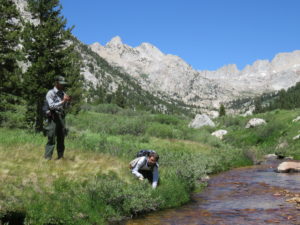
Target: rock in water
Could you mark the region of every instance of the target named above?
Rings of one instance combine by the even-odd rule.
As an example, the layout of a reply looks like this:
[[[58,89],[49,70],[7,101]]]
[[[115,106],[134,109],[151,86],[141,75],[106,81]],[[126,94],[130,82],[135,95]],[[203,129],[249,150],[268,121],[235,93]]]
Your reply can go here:
[[[277,172],[283,173],[296,172],[300,172],[300,162],[282,162],[277,168]]]

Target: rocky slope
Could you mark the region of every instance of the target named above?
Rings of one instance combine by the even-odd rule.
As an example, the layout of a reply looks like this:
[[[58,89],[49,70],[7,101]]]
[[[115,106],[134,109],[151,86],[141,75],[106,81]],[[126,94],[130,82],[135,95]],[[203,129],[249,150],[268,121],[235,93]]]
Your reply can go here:
[[[247,66],[240,72],[235,65],[227,65],[215,71],[199,71],[195,70],[187,63],[177,56],[162,53],[158,48],[148,43],[143,43],[139,46],[133,47],[123,44],[121,38],[117,36],[104,46],[98,43],[90,45],[91,49],[105,59],[111,64],[136,78],[143,88],[154,93],[158,91],[165,93],[170,97],[182,100],[188,104],[194,104],[208,109],[218,108],[221,102],[225,103],[237,98],[241,98],[258,95],[263,93],[290,87],[300,80],[300,51],[296,51],[289,53],[280,53],[276,55],[272,61],[264,60],[258,60],[251,65]]]

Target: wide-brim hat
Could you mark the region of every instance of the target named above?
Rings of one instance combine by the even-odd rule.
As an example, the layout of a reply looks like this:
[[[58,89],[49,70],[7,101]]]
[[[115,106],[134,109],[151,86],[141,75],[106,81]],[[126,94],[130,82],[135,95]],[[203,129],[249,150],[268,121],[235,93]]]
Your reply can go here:
[[[56,77],[55,78],[55,82],[57,82],[62,85],[67,85],[68,84],[64,77],[62,76],[58,76]]]

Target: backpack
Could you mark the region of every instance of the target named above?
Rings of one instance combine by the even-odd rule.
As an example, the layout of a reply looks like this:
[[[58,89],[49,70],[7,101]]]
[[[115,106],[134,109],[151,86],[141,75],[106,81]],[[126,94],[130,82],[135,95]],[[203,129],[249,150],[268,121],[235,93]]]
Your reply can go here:
[[[133,160],[129,163],[129,168],[132,169],[136,166],[138,162],[143,156],[139,157],[138,157]]]
[[[149,156],[151,152],[152,153],[157,153],[153,150],[145,149],[141,149],[138,153],[137,151],[136,157]]]
[[[47,100],[45,98],[42,108],[43,115],[45,118],[49,117],[49,114],[50,108]]]
[[[144,157],[148,157],[150,153],[155,152],[153,153],[157,153],[153,150],[147,149],[142,149],[136,153],[136,155],[135,159],[132,160],[129,164],[129,168],[132,169],[134,168],[140,159],[140,158]],[[158,166],[158,163],[155,164]]]

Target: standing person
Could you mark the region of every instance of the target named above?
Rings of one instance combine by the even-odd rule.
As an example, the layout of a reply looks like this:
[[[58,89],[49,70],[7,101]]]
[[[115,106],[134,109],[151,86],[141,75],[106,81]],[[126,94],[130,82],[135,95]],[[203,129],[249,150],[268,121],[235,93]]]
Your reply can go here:
[[[154,189],[157,187],[159,179],[158,164],[159,155],[155,152],[150,152],[149,156],[145,156],[139,157],[132,161],[133,163],[131,170],[134,175],[139,179],[141,180],[148,179]]]
[[[57,159],[63,158],[65,149],[64,140],[66,134],[65,119],[65,114],[66,114],[65,110],[68,105],[70,101],[70,97],[64,92],[64,88],[67,84],[63,76],[57,76],[55,79],[55,85],[53,89],[49,90],[46,96],[46,102],[48,105],[48,111],[45,112],[47,117],[47,123],[46,132],[48,139],[45,149],[45,153],[44,158],[51,161],[56,140],[57,142],[57,155],[58,155]]]

